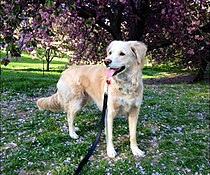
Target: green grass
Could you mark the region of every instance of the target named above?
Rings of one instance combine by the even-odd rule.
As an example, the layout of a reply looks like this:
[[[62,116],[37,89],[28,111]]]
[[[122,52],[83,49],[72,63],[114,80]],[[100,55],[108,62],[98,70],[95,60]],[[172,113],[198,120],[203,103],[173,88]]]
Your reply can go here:
[[[144,95],[144,99],[139,117],[139,121],[137,129],[137,138],[140,148],[146,152],[146,156],[140,159],[133,157],[129,146],[128,127],[128,121],[124,118],[117,117],[114,122],[114,143],[118,153],[115,159],[109,159],[106,154],[104,133],[102,136],[99,145],[88,163],[84,168],[81,174],[87,175],[92,174],[110,174],[114,175],[123,174],[127,175],[136,174],[203,174],[209,174],[209,147],[208,143],[209,131],[209,95],[208,84],[204,83],[198,84],[183,84],[145,85]],[[54,93],[56,89],[56,83],[65,64],[64,61],[55,60],[54,70],[42,77],[42,64],[37,60],[32,60],[25,56],[19,62],[11,63],[6,67],[2,67],[1,81],[2,85],[1,102],[1,142],[0,146],[1,152],[1,174],[5,175],[20,174],[50,174],[57,175],[72,174],[82,158],[84,157],[96,135],[101,112],[94,105],[90,104],[79,113],[75,121],[80,130],[76,133],[81,137],[77,140],[71,139],[68,134],[66,114],[61,112],[54,113],[47,111],[39,111],[35,103],[38,98],[49,95]],[[183,70],[176,70],[172,69],[168,71],[162,68],[155,68],[147,67],[144,71],[145,77],[159,77],[176,72],[184,73]]]
[[[53,84],[55,85],[61,73],[65,68],[65,66],[68,61],[66,58],[54,58],[50,65],[50,71],[44,71],[43,73],[43,61],[37,58],[35,58],[29,55],[23,54],[22,53],[22,57],[17,60],[13,58],[11,62],[5,67],[4,65],[1,65],[1,86],[8,88],[6,89],[15,90],[21,92],[25,92],[29,94],[33,93],[34,89],[39,88],[41,89]],[[46,64],[45,63],[44,66],[44,70],[46,66]]]

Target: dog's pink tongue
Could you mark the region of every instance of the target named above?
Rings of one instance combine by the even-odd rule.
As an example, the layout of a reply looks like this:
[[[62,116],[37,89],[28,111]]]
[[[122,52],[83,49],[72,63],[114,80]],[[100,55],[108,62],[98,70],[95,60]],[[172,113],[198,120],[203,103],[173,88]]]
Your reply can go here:
[[[107,68],[106,71],[106,75],[108,78],[112,77],[115,72],[115,70],[113,69]]]

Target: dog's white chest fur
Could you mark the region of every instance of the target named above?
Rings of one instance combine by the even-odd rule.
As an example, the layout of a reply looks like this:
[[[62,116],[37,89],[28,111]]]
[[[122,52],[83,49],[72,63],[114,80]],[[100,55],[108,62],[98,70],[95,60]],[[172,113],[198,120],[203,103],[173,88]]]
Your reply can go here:
[[[133,99],[127,98],[123,97],[125,98],[117,97],[119,98],[115,98],[113,99],[115,104],[116,105],[120,106],[118,107],[119,109],[119,113],[129,113],[132,108],[134,107],[138,108],[140,105],[140,100],[138,99]]]
[[[129,86],[129,84],[120,84],[120,87],[118,84],[114,83],[114,84],[110,86],[109,91],[109,99],[108,103],[112,105],[114,109],[118,110],[119,113],[125,113],[125,114],[130,112],[132,108],[139,108],[141,104],[142,100],[142,94],[143,88],[140,86]],[[117,96],[113,94],[118,94]]]

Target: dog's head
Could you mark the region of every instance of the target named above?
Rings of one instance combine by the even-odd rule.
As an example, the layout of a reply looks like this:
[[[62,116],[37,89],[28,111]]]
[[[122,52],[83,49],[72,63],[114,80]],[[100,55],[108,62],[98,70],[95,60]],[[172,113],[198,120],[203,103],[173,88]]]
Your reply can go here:
[[[104,65],[105,64],[107,68],[107,73],[106,71],[107,77],[109,77],[121,74],[127,71],[127,70],[131,70],[135,65],[140,65],[138,66],[143,67],[145,55],[146,55],[147,48],[146,45],[141,42],[135,41],[112,41],[107,48],[107,56],[104,61]]]

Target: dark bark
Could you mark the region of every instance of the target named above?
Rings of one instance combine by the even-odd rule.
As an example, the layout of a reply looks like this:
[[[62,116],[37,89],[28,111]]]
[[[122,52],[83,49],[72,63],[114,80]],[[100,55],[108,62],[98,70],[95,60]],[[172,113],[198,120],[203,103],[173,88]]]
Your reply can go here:
[[[132,12],[133,17],[130,18],[129,23],[129,40],[142,40],[142,37],[144,32],[145,24],[147,13],[149,6],[149,1],[147,0],[142,0],[140,5],[138,7],[135,3],[135,1],[131,0],[129,1],[131,6]]]
[[[112,32],[113,33],[111,33],[114,40],[122,40],[123,38],[121,29],[122,17],[124,8],[124,4],[123,4],[119,2],[117,4],[113,4],[109,10],[108,15],[110,22],[110,28]]]
[[[47,60],[46,71],[48,71],[49,73],[50,69],[50,64]]]
[[[206,54],[200,55],[200,63],[199,68],[196,75],[193,80],[193,82],[198,82],[204,79],[204,76],[207,70],[208,63],[209,65],[210,63],[210,54],[209,50],[207,50]],[[210,48],[205,48],[208,49],[210,49]],[[210,78],[209,76],[208,78]]]
[[[46,61],[46,71],[50,71],[50,64],[54,57],[55,53],[56,52],[50,49],[48,51],[47,49],[45,53]]]
[[[107,32],[111,34],[113,38],[117,38],[116,33],[115,35],[115,31],[113,31],[111,27],[107,25],[103,22],[101,20],[97,20],[96,23],[101,27],[107,31]]]
[[[46,56],[45,54],[46,58],[46,71],[49,71],[50,67],[50,51],[48,50],[46,50]]]
[[[198,82],[202,80],[203,80],[204,76],[208,63],[206,60],[202,59],[201,58],[201,62],[200,67],[196,75],[193,80],[193,83]]]
[[[210,46],[208,45],[204,42],[200,43],[203,45],[205,50],[207,50],[207,52],[205,53],[201,53],[200,56],[200,63],[199,68],[196,75],[193,80],[192,82],[195,83],[193,82],[198,82],[204,79],[204,76],[207,69],[207,67],[210,61]],[[210,33],[210,23],[207,23],[207,24],[201,27],[197,30],[196,29],[195,34],[201,34],[201,31],[206,33]]]
[[[87,19],[91,17],[96,17],[96,15],[95,11],[88,9],[86,8],[88,7],[78,6],[76,8],[78,15],[79,16],[85,19]]]
[[[166,40],[160,40],[149,43],[146,43],[148,48],[148,51],[152,51],[152,50],[164,47],[166,47],[172,44],[173,43],[169,40],[165,39]]]

